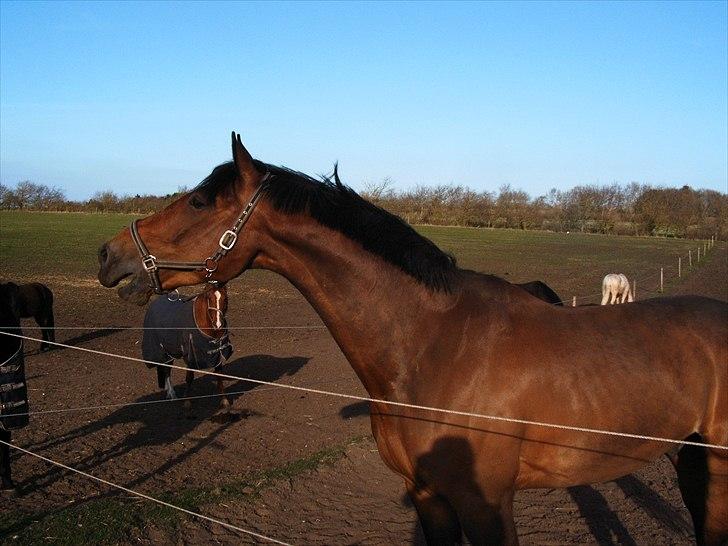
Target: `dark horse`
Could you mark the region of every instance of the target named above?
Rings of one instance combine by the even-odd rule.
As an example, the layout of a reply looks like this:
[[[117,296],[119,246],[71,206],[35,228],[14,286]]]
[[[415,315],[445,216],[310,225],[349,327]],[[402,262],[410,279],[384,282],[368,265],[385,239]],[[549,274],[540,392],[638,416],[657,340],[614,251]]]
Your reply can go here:
[[[534,296],[548,303],[555,305],[563,306],[563,302],[556,292],[545,283],[541,281],[538,280],[525,283],[518,283],[515,285],[522,288]]]
[[[159,298],[150,305],[145,315],[142,345],[143,360],[172,365],[175,359],[183,359],[187,368],[183,398],[190,396],[195,370],[213,368],[216,372],[230,357],[233,351],[225,317],[228,305],[227,291],[224,285],[212,287],[190,300]],[[166,366],[156,366],[158,386],[164,390],[168,399],[177,399],[171,380],[171,368]],[[223,413],[229,411],[230,403],[225,394],[223,379],[217,376],[217,389],[220,396],[220,409]],[[191,400],[185,400],[184,407],[187,417],[193,417],[191,410]]]
[[[728,304],[694,296],[647,300],[627,306],[589,307],[554,306],[497,277],[457,268],[453,259],[398,218],[368,202],[334,178],[319,181],[299,173],[253,160],[238,138],[233,140],[233,162],[218,166],[199,186],[161,211],[124,230],[100,248],[99,282],[108,288],[131,276],[131,282],[119,290],[120,297],[143,304],[150,298],[152,284],[161,291],[212,280],[226,282],[251,267],[277,271],[298,288],[317,311],[372,398],[484,414],[682,440],[698,433],[705,443],[728,446]],[[459,542],[463,531],[472,543],[517,543],[512,504],[515,489],[565,487],[623,477],[671,450],[673,444],[403,408],[380,402],[371,404],[371,425],[382,459],[403,478],[430,544]],[[706,462],[698,479],[681,473],[680,486],[693,517],[699,543],[714,545],[728,540],[728,450],[699,448]]]
[[[15,311],[15,291],[9,289],[7,284],[0,284],[0,441],[10,443],[12,430],[24,427],[28,423],[27,388],[25,380],[22,339],[1,334],[4,332],[21,335],[19,319]],[[11,474],[10,447],[4,443],[0,445],[0,491],[15,491],[15,486]]]
[[[55,342],[53,306],[53,293],[46,285],[37,282],[19,285],[8,281],[3,285],[3,289],[14,293],[14,308],[16,315],[20,318],[28,318],[33,317],[41,329],[43,341],[39,350],[44,351],[51,349],[51,345],[46,342]]]

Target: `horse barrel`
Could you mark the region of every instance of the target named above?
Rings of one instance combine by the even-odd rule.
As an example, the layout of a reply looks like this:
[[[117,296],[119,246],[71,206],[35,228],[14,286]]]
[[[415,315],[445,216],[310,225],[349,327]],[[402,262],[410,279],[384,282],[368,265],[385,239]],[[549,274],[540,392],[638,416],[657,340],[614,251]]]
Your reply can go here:
[[[29,423],[27,387],[25,376],[23,353],[23,347],[22,342],[17,351],[7,360],[0,365],[0,429],[11,430],[25,427]]]

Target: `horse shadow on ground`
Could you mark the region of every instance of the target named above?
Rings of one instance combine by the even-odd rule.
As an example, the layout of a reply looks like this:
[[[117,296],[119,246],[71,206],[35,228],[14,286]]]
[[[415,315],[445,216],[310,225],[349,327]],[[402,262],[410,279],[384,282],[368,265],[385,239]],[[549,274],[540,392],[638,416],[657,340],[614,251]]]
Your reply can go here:
[[[155,370],[148,370],[150,393],[135,400],[139,405],[123,406],[103,418],[76,428],[56,437],[34,443],[26,447],[31,451],[44,452],[67,444],[69,453],[75,452],[72,442],[87,436],[101,433],[116,426],[134,422],[138,428],[114,444],[95,449],[91,453],[73,461],[74,468],[85,471],[91,471],[97,467],[136,450],[171,444],[183,438],[186,449],[181,453],[153,467],[145,467],[144,472],[122,485],[131,488],[182,463],[191,456],[205,448],[224,449],[217,439],[229,427],[240,421],[228,420],[221,422],[211,420],[219,408],[220,398],[216,396],[191,400],[197,417],[189,420],[183,416],[183,401],[177,401],[143,404],[149,402],[163,400],[164,396],[157,388]],[[283,377],[295,375],[311,358],[301,356],[282,358],[269,355],[250,355],[230,361],[222,369],[222,373],[264,381],[275,381]],[[31,476],[17,485],[25,495],[46,488],[67,474],[65,470],[53,467],[43,473]],[[245,393],[261,386],[244,380],[233,381],[229,379],[226,383],[226,393],[234,410],[240,412],[245,419],[259,414],[238,407],[236,401]],[[216,394],[216,378],[212,376],[197,376],[192,388],[191,396]],[[204,438],[184,438],[206,420],[213,422],[218,426]],[[110,495],[114,491],[77,501],[78,504]],[[184,372],[179,372],[175,375],[181,384],[184,379]]]
[[[579,510],[581,516],[585,521],[596,543],[602,546],[620,544],[636,546],[636,542],[618,516],[610,506],[604,495],[591,486],[586,485],[568,488],[567,491]],[[677,508],[633,474],[615,480],[616,484],[628,498],[646,514],[657,521],[659,525],[679,534],[692,534],[692,525]],[[342,419],[350,419],[369,415],[369,402],[356,402],[343,407],[339,413]],[[420,545],[425,543],[421,527],[418,523],[412,531],[412,544]],[[414,507],[406,493],[401,500],[404,505]],[[442,451],[439,439],[431,453],[438,453]],[[457,446],[469,453],[470,447]],[[427,462],[427,456],[422,456],[421,461]],[[450,443],[456,440],[445,438]]]
[[[60,342],[68,345],[78,345],[97,339],[106,337],[123,330],[123,328],[105,328],[94,330],[66,339]],[[40,342],[33,342],[38,344],[38,348],[24,352],[24,356],[31,356],[41,354],[43,353],[39,350]],[[57,345],[51,345],[46,352],[54,352],[66,350],[68,349]],[[25,335],[29,335],[27,332],[28,328],[24,328]]]
[[[617,543],[629,546],[636,546],[637,543],[602,494],[591,486],[577,486],[566,489],[577,506],[597,544],[605,546]],[[692,534],[692,524],[686,520],[683,514],[660,495],[634,475],[628,475],[618,479],[614,482],[630,500],[662,526],[676,533],[685,534]]]

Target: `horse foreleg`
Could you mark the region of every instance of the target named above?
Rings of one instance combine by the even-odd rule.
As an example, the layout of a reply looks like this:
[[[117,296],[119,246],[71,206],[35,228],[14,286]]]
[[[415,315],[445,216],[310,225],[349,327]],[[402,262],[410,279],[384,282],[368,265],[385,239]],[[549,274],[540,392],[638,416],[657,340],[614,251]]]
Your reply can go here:
[[[227,410],[231,405],[229,400],[225,394],[225,389],[222,377],[217,377],[217,390],[221,397],[220,402],[220,408],[223,410]]]
[[[46,341],[54,341],[54,339],[51,339],[51,334],[53,325],[53,321],[48,319],[47,313],[45,311],[41,311],[40,313],[34,316],[34,318],[41,331],[42,336],[42,340],[40,347],[40,351],[46,351],[50,349],[50,345]]]
[[[185,380],[186,385],[185,394],[185,398],[190,396],[192,384],[194,379],[194,372],[188,369],[186,373]],[[192,411],[192,405],[191,400],[187,399],[184,402],[184,412],[186,417],[190,419],[195,417]]]
[[[617,290],[611,290],[610,293],[610,304],[618,304],[619,302],[619,294]]]
[[[0,447],[0,490],[9,491],[16,489],[11,477],[10,456],[10,449],[8,445],[2,444]],[[0,428],[0,440],[10,443],[11,439],[11,432]]]
[[[463,494],[458,500],[456,507],[457,513],[463,528],[465,535],[472,545],[499,545],[518,546],[518,538],[513,517],[513,502],[514,490],[503,492],[498,502],[490,502],[477,493]]]
[[[170,400],[176,400],[177,398],[174,388],[171,381],[171,375],[169,372],[169,368],[166,368],[167,372],[168,372],[165,377],[164,387],[166,394],[166,398]]]
[[[428,545],[446,545],[462,543],[462,531],[455,511],[445,499],[431,492],[418,488],[410,483],[406,483],[408,494],[418,513],[420,523],[427,541]]]

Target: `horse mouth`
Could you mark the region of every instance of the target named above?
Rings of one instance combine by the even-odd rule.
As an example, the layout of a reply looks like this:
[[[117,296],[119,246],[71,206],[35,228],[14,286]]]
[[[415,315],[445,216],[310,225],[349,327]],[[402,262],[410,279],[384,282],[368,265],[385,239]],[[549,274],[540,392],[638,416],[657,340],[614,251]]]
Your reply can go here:
[[[149,282],[148,275],[144,272],[139,272],[135,274],[126,275],[118,280],[117,283],[123,279],[131,275],[131,279],[117,290],[117,295],[123,300],[141,306],[145,305],[149,300],[153,292]]]

